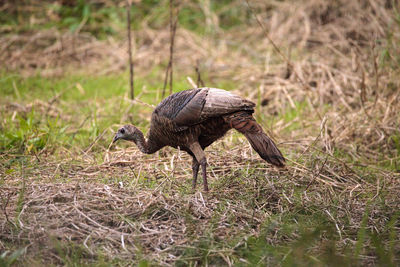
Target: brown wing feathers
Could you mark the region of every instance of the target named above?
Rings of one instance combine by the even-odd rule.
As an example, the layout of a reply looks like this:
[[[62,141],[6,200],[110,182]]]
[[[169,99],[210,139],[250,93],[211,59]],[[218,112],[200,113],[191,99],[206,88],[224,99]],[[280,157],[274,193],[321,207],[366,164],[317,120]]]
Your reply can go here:
[[[223,117],[226,122],[230,124],[231,128],[234,128],[246,136],[254,150],[266,161],[276,166],[283,167],[285,163],[285,159],[275,144],[264,132],[262,128],[251,115],[254,111],[254,103],[224,90],[213,88],[200,88],[180,92],[170,96],[166,99],[162,101],[156,109],[157,113],[170,119],[175,125],[175,131],[181,131],[210,119],[218,117]]]
[[[282,154],[279,150],[275,144],[264,132],[259,124],[255,120],[250,113],[243,111],[245,112],[237,112],[227,117],[232,128],[234,128],[246,136],[246,137],[255,151],[259,154],[261,158],[274,165],[282,168],[285,164],[285,160]]]
[[[171,112],[169,116],[177,126],[189,126],[200,123],[205,120],[233,113],[233,112],[246,110],[252,113],[254,110],[255,103],[244,99],[227,91],[214,88],[202,88],[198,89],[193,89],[185,95],[183,93],[179,94],[179,92],[169,104],[174,106],[174,112]],[[183,97],[191,99],[188,100],[182,99]]]
[[[174,119],[174,122],[179,126],[189,126],[200,122],[200,119],[204,105],[206,101],[206,97],[208,92],[208,90],[201,90],[185,105],[181,108],[179,112]]]

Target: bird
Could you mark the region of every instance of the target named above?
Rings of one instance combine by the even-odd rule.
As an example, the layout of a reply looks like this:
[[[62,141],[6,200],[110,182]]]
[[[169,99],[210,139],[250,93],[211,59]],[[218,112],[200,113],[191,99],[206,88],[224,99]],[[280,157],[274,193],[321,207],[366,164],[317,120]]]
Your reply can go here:
[[[204,191],[209,191],[206,172],[207,162],[204,149],[223,136],[231,129],[235,129],[246,137],[253,149],[266,161],[274,166],[285,167],[285,159],[281,152],[276,145],[252,116],[256,105],[252,102],[223,89],[205,87],[185,90],[172,94],[160,102],[152,112],[150,127],[146,139],[143,133],[136,126],[128,124],[118,129],[113,139],[112,144],[121,139],[134,142],[142,153],[151,154],[166,146],[176,148],[186,152],[192,157],[192,167],[193,175],[192,186],[195,190],[199,169],[201,165]]]

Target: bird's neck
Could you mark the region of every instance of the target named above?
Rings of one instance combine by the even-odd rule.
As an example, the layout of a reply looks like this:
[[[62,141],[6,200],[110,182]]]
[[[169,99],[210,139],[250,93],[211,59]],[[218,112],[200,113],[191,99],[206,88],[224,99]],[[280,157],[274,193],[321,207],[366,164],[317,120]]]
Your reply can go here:
[[[150,137],[146,140],[142,132],[138,131],[135,136],[135,137],[130,140],[132,141],[136,144],[140,151],[146,154],[150,154],[154,153],[160,149],[161,149],[162,146],[161,146],[151,138],[151,135],[148,136]]]

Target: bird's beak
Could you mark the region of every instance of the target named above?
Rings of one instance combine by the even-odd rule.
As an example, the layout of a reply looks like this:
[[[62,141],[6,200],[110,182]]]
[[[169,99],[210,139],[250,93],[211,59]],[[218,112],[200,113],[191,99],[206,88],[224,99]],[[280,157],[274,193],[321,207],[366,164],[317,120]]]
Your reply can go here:
[[[112,143],[114,143],[121,138],[117,135],[119,134],[116,134],[113,139]]]

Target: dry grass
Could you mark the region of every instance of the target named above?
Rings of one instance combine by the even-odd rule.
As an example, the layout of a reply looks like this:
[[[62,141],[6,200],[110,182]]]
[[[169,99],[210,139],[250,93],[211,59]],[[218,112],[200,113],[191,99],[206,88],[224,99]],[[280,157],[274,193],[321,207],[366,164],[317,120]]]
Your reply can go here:
[[[369,208],[367,229],[384,234],[388,231],[387,226],[392,217],[392,212],[399,209],[399,176],[384,170],[378,172],[376,181],[369,181],[340,160],[325,155],[315,156],[314,151],[306,151],[302,156],[305,163],[313,162],[310,167],[294,162],[284,171],[275,170],[264,165],[246,143],[232,142],[229,138],[214,145],[208,155],[210,166],[209,172],[212,188],[210,194],[191,190],[190,158],[172,150],[165,151],[161,157],[145,157],[135,148],[109,153],[107,162],[100,165],[82,162],[74,166],[69,160],[35,165],[35,169],[24,169],[22,174],[6,175],[7,186],[1,187],[4,219],[1,224],[1,235],[3,250],[9,242],[27,246],[30,255],[41,254],[41,260],[55,264],[66,263],[65,258],[75,251],[67,245],[61,254],[57,244],[77,244],[82,248],[82,255],[88,262],[95,261],[101,253],[112,259],[117,254],[119,259],[136,262],[145,258],[158,265],[172,265],[177,262],[203,261],[199,254],[193,258],[182,256],[184,251],[191,248],[196,249],[196,243],[203,238],[231,241],[231,246],[210,249],[209,259],[222,258],[228,266],[236,261],[235,248],[246,243],[246,236],[259,236],[263,223],[274,218],[278,224],[285,217],[299,209],[314,214],[317,210],[327,216],[327,223],[334,225],[338,236],[337,247],[345,247],[357,243],[356,233],[361,227],[363,216]],[[268,242],[278,246],[282,243],[281,237],[270,235]],[[364,264],[377,262],[375,257],[365,255],[360,258]],[[226,146],[230,153],[215,150]],[[24,180],[23,185],[11,185],[18,184],[22,176]],[[281,231],[283,226],[276,226],[275,232]]]
[[[291,62],[287,64],[272,48],[265,34],[254,19],[242,30],[222,31],[212,14],[208,21],[218,29],[214,35],[201,36],[178,26],[175,42],[175,71],[194,78],[194,67],[200,61],[200,70],[206,77],[208,86],[228,79],[238,93],[258,102],[257,118],[280,143],[289,161],[287,170],[279,171],[265,165],[243,139],[232,133],[211,147],[207,153],[212,191],[208,194],[190,189],[190,159],[179,151],[166,149],[152,156],[143,155],[135,148],[118,147],[111,151],[94,141],[88,149],[78,154],[64,149],[62,158],[51,154],[40,161],[33,155],[29,160],[35,167],[22,168],[19,172],[7,173],[5,165],[0,166],[4,183],[1,188],[0,250],[28,246],[25,262],[49,261],[55,264],[68,264],[74,252],[70,244],[79,245],[86,262],[97,262],[101,254],[108,259],[122,259],[123,264],[145,260],[161,266],[177,264],[215,264],[236,265],[249,260],[239,253],[241,248],[249,246],[250,236],[265,239],[267,244],[278,247],[295,243],[302,234],[297,227],[288,233],[285,225],[309,218],[332,226],[337,256],[358,258],[346,263],[367,265],[384,264],[374,233],[382,237],[383,249],[394,253],[388,259],[389,265],[398,265],[400,246],[398,212],[400,205],[400,139],[399,42],[398,1],[314,1],[250,1],[272,39]],[[100,41],[85,33],[72,34],[51,30],[0,37],[0,61],[5,62],[8,69],[22,71],[28,76],[40,69],[43,75],[61,75],[66,69],[88,67],[83,72],[103,75],[121,71],[127,67],[126,42],[117,38]],[[135,33],[135,71],[144,76],[167,61],[169,33],[144,26]],[[316,244],[300,250],[290,245],[285,257],[268,256],[260,261],[264,264],[285,264],[286,255],[314,251],[321,257],[330,238],[325,231]],[[37,102],[44,112],[50,110],[45,104]],[[57,108],[50,104],[53,114],[62,114]],[[6,150],[0,157],[9,160]],[[318,266],[330,261],[319,262],[310,261]],[[202,240],[206,240],[208,247],[202,247]],[[99,150],[103,160],[99,163]],[[274,121],[266,120],[274,115]]]

